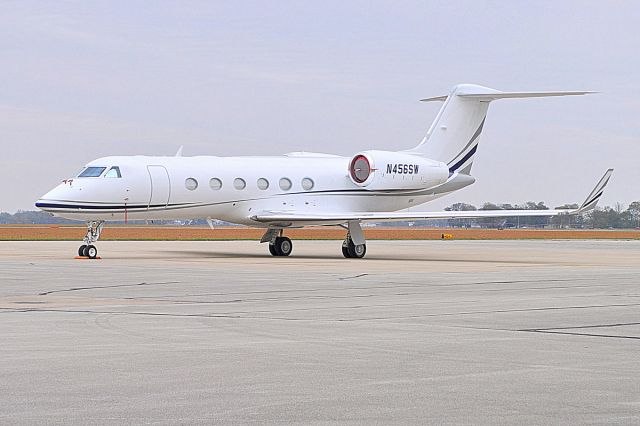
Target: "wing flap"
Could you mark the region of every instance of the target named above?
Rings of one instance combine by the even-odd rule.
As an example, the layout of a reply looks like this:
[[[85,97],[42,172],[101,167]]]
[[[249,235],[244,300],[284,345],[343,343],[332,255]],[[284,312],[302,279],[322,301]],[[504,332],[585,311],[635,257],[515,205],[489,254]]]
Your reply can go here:
[[[489,210],[422,212],[382,212],[378,213],[364,212],[326,213],[319,214],[276,211],[266,211],[251,217],[251,219],[262,223],[275,222],[285,223],[289,222],[322,223],[342,223],[354,220],[363,221],[387,221],[420,220],[450,219],[461,218],[476,218],[541,216],[551,216],[575,214],[573,210],[564,209],[556,210]]]
[[[457,219],[516,217],[544,217],[579,214],[594,209],[611,177],[614,169],[608,169],[578,209],[523,210],[483,210],[461,211],[415,212],[334,212],[314,213],[290,211],[265,211],[249,217],[253,221],[286,227],[295,224],[337,224],[352,221],[391,221],[416,220]]]

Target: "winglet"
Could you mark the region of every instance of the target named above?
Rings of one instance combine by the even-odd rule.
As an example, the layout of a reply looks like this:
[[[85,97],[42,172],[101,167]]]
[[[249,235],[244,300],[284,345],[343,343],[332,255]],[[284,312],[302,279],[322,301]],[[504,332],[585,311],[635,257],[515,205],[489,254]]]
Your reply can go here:
[[[570,213],[578,214],[593,210],[596,206],[603,193],[605,188],[609,181],[613,172],[613,169],[608,169],[600,180],[579,208]]]

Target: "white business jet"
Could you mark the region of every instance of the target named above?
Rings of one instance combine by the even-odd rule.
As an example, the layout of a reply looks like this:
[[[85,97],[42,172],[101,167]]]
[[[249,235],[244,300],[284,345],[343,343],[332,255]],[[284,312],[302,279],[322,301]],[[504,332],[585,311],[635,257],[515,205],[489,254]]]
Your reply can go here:
[[[423,140],[414,148],[402,151],[367,150],[348,157],[318,153],[298,152],[266,157],[226,157],[206,156],[182,157],[181,150],[174,157],[130,156],[104,157],[91,162],[75,177],[64,181],[37,201],[36,207],[62,217],[86,221],[88,230],[78,254],[91,258],[97,257],[96,242],[106,221],[120,221],[128,219],[188,219],[207,218],[210,224],[215,219],[266,229],[261,241],[268,244],[272,256],[289,256],[293,247],[291,240],[283,235],[285,229],[317,225],[341,225],[347,232],[341,249],[346,258],[363,258],[366,252],[366,240],[360,224],[366,221],[532,216],[575,215],[594,208],[611,176],[612,169],[608,170],[579,208],[571,210],[531,210],[399,212],[451,193],[475,182],[470,173],[490,102],[499,99],[575,95],[582,95],[590,92],[503,92],[477,85],[461,84],[454,87],[449,95],[424,100],[445,102]]]

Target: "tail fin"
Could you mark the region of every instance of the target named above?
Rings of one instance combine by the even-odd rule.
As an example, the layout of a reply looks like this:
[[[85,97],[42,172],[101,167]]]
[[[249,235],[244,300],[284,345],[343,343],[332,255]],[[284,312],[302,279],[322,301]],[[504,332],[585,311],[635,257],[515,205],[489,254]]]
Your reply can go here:
[[[493,100],[508,98],[546,97],[551,96],[581,95],[593,92],[502,92],[482,86],[469,84],[459,84],[453,88],[450,95],[424,99],[421,101],[445,101],[443,105],[424,138],[419,145],[406,152],[417,153],[432,159],[448,163],[450,173],[458,172],[469,175],[485,120],[489,104]]]

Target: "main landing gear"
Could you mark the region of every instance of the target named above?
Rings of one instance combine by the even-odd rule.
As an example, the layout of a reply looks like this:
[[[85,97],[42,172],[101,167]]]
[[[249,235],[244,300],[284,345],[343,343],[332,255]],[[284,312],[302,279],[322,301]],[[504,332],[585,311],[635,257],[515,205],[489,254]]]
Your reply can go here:
[[[349,221],[347,225],[343,227],[348,231],[345,239],[342,244],[342,253],[345,258],[363,258],[366,253],[366,241],[362,230],[359,221]],[[269,243],[269,252],[274,256],[289,256],[293,248],[292,240],[287,237],[283,236],[283,229],[279,228],[268,228],[260,241],[262,243]]]
[[[262,238],[260,242],[262,243],[269,242],[269,252],[274,256],[288,256],[291,254],[293,247],[292,241],[287,237],[283,236],[283,230],[276,228],[269,228],[265,233]]]
[[[290,256],[293,247],[291,239],[287,237],[282,236],[276,238],[273,243],[269,243],[269,249],[270,253],[274,256]]]
[[[342,253],[345,258],[363,258],[366,253],[366,244],[361,244],[355,245],[349,234],[347,236],[343,242],[342,247]]]
[[[104,221],[88,221],[87,224],[87,232],[83,240],[84,244],[79,247],[78,252],[78,257],[84,257],[92,259],[96,258],[98,253],[97,248],[93,244],[98,241],[99,238],[104,225]]]
[[[366,253],[366,242],[364,234],[358,221],[349,221],[347,228],[348,231],[345,239],[342,245],[342,253],[345,258],[363,258]]]

